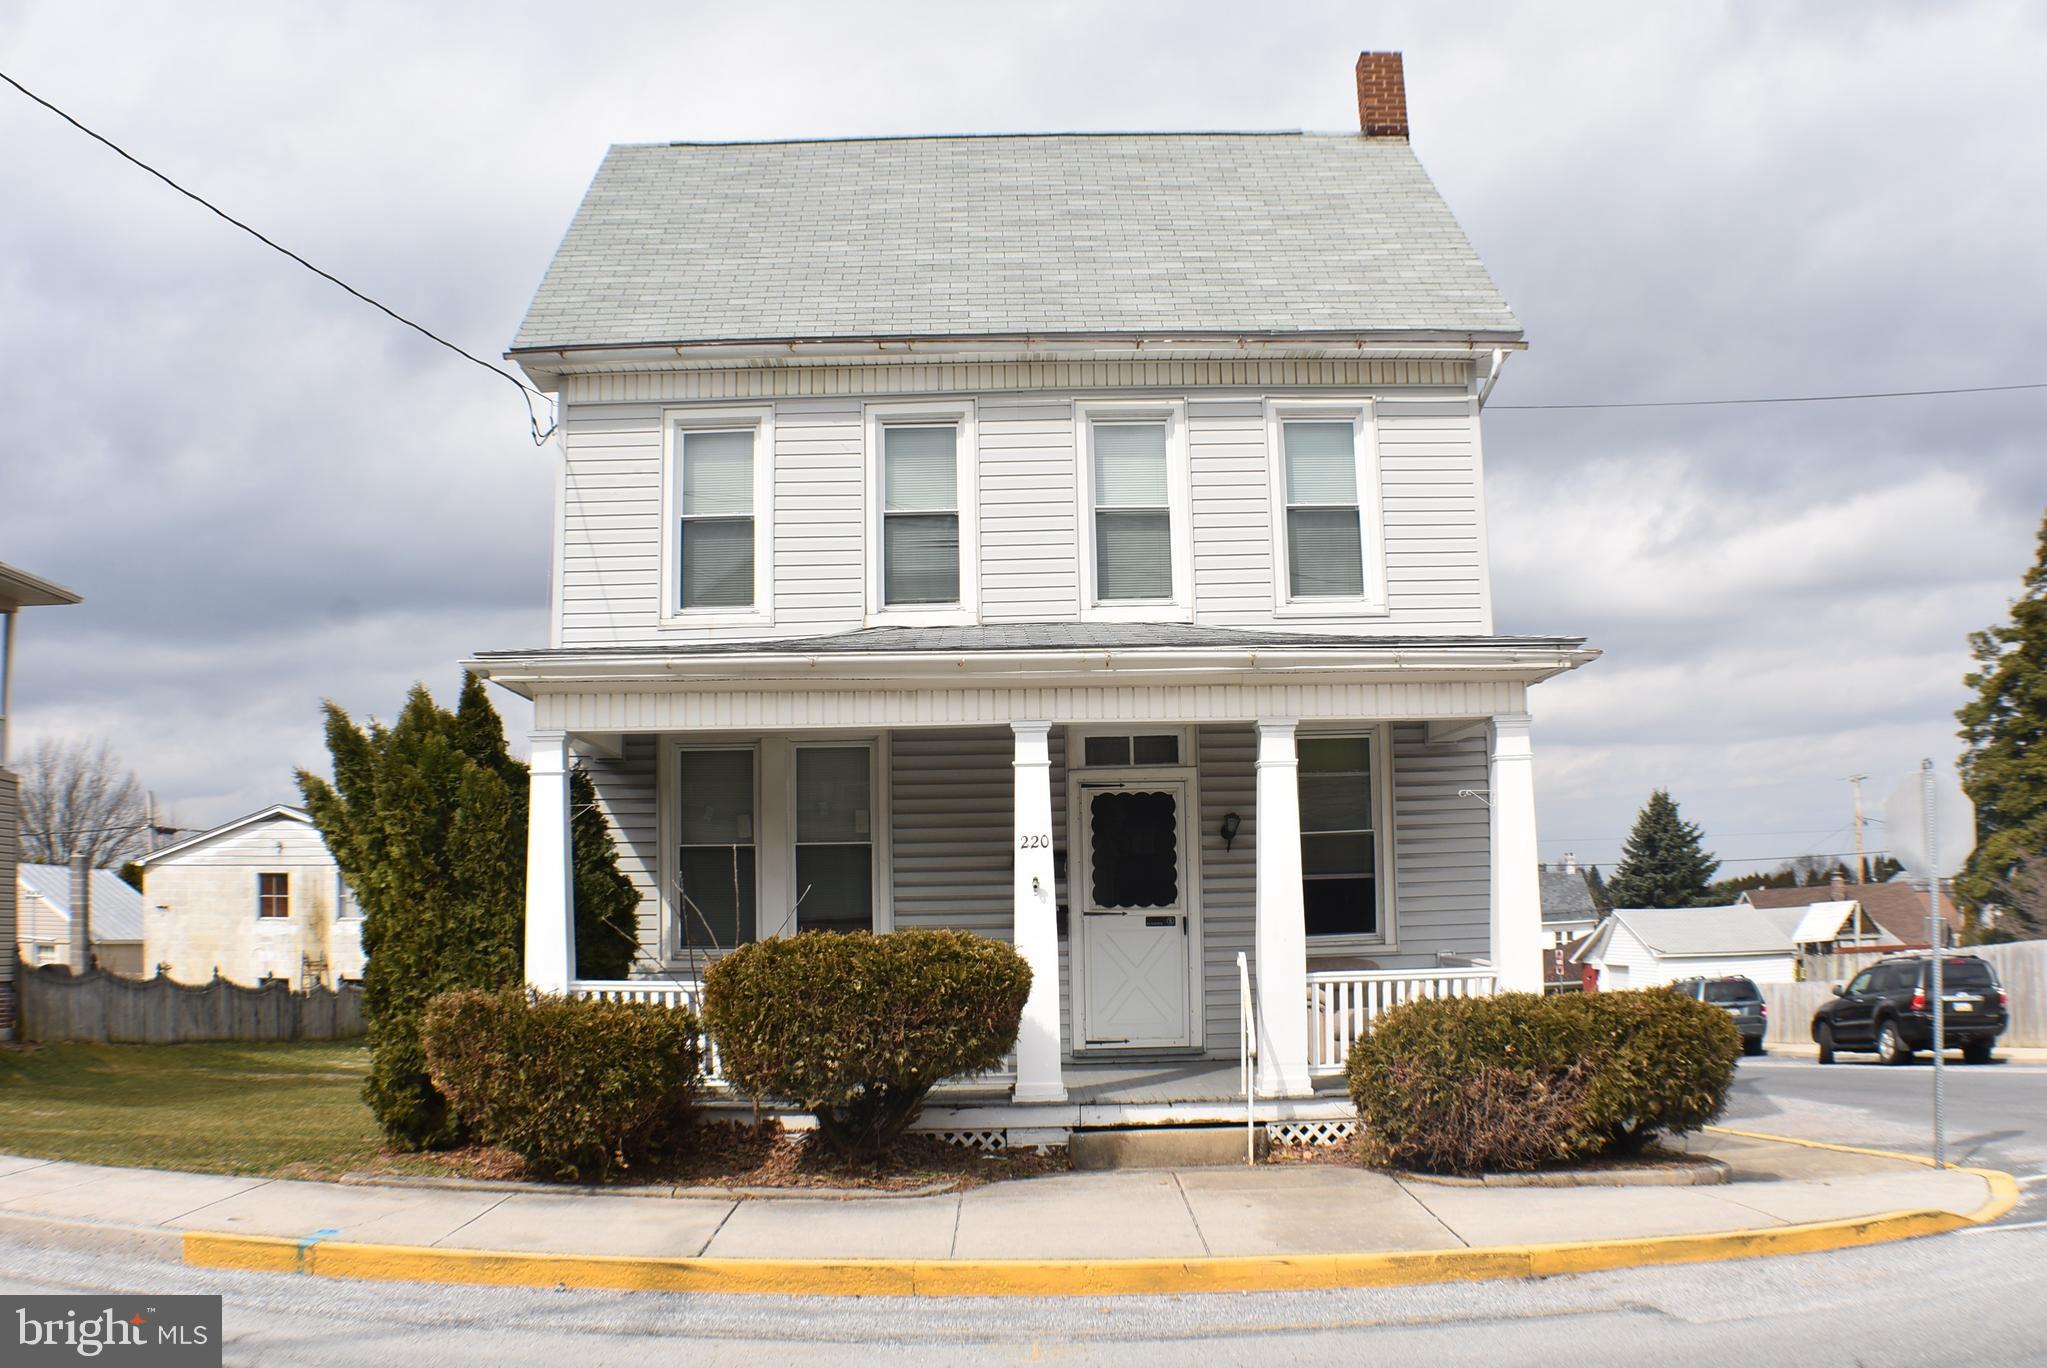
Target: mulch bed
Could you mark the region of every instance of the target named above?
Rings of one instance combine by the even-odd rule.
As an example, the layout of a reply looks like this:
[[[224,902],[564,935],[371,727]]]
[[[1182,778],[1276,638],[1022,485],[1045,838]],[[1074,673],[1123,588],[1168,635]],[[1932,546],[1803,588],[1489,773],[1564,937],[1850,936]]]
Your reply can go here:
[[[1041,1155],[1034,1150],[984,1152],[950,1144],[932,1135],[907,1134],[877,1163],[863,1163],[840,1158],[815,1131],[786,1132],[779,1121],[769,1117],[757,1127],[746,1122],[704,1121],[695,1127],[688,1153],[668,1162],[614,1172],[604,1185],[737,1188],[848,1189],[887,1192],[922,1190],[954,1191],[991,1182],[1068,1171],[1064,1148]],[[356,1173],[374,1177],[444,1177],[480,1180],[548,1182],[531,1176],[519,1157],[501,1149],[475,1146],[430,1155],[389,1151]]]

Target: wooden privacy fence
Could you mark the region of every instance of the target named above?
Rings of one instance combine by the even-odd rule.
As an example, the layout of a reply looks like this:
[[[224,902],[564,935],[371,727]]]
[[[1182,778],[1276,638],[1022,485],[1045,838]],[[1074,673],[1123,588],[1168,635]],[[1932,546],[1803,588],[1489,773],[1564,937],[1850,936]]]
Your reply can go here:
[[[1991,964],[2007,997],[2008,1023],[1999,1043],[2014,1047],[2047,1047],[2047,941],[2029,941],[1998,945],[1963,947],[1953,953],[1978,955]],[[1809,1043],[1812,1013],[1830,997],[1838,978],[1802,983],[1762,985],[1769,1014],[1767,1041],[1778,1043]]]
[[[296,991],[279,981],[252,988],[219,979],[204,985],[186,985],[161,976],[143,981],[97,971],[74,976],[59,966],[24,971],[20,980],[22,1039],[45,1042],[77,1041],[161,1044],[186,1042],[336,1040],[361,1036],[364,1031],[359,984]]]

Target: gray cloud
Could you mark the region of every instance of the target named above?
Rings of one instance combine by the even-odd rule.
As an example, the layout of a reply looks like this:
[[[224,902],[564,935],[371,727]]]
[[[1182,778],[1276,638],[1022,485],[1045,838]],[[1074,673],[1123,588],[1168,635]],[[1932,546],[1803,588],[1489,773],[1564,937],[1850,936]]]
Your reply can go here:
[[[1925,754],[1950,758],[1967,632],[1995,620],[2017,585],[2047,493],[2038,437],[2047,396],[1593,414],[1509,412],[1508,403],[1905,388],[2046,378],[2037,225],[2047,217],[2047,134],[2033,91],[2047,58],[2047,16],[2027,5],[1444,7],[1286,7],[1247,32],[1235,6],[856,7],[548,7],[132,7],[88,3],[0,8],[0,47],[13,74],[298,249],[488,357],[502,348],[607,141],[1002,129],[1351,126],[1350,60],[1361,46],[1405,48],[1417,147],[1530,329],[1535,348],[1509,368],[1486,434],[1501,629],[1585,632],[1608,656],[1536,694],[1545,849],[1606,860],[1649,786],[1666,783],[1730,857],[1842,848],[1847,772],[1869,772],[1877,793]],[[267,253],[9,93],[0,96],[7,179],[0,229],[0,372],[10,423],[0,442],[0,557],[77,585],[89,603],[25,619],[19,703],[25,731],[108,735],[187,821],[212,821],[288,794],[291,765],[319,762],[318,700],[389,714],[414,678],[448,690],[463,654],[543,639],[549,471],[511,391]]]

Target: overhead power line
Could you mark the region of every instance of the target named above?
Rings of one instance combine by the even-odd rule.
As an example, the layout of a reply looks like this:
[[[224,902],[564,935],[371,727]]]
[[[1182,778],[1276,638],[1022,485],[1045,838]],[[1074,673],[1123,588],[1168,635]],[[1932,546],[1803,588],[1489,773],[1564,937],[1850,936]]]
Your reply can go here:
[[[1491,403],[1486,410],[1546,411],[1621,409],[1653,409],[1726,406],[1821,403],[2047,390],[2047,381],[2014,384],[1897,391],[1786,396],[1680,400],[1513,404]]]
[[[2,70],[0,80],[138,168],[266,246],[436,344],[517,387],[528,412],[530,430],[536,445],[542,445],[555,430],[552,420],[544,433],[532,399],[551,403],[548,397],[500,366],[475,355],[323,269],[239,219],[83,123],[47,99],[28,89]]]

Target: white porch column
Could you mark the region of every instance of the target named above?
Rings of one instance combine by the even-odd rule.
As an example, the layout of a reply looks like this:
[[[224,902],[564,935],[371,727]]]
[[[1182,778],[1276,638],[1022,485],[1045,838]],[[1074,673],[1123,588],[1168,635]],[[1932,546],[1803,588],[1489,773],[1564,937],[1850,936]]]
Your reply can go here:
[[[530,791],[524,955],[526,982],[530,988],[549,993],[565,993],[574,974],[573,869],[570,853],[569,746],[567,734],[561,731],[531,732]]]
[[[1497,715],[1493,718],[1489,789],[1491,829],[1491,956],[1500,990],[1542,992],[1545,976],[1530,716],[1525,713]]]
[[[1011,723],[1014,736],[1013,944],[1032,969],[1032,983],[1020,1026],[1014,1099],[1019,1102],[1065,1102],[1061,1064],[1059,960],[1057,938],[1057,890],[1054,872],[1048,721],[1020,721]]]
[[[1312,1091],[1308,1066],[1306,952],[1295,719],[1259,720],[1255,800],[1255,967],[1259,1024],[1258,1091],[1265,1096],[1302,1095]]]

